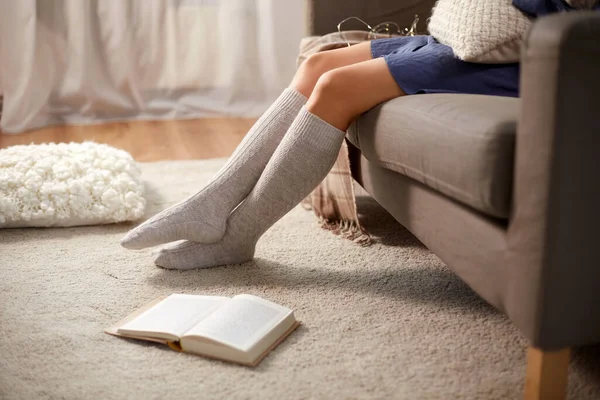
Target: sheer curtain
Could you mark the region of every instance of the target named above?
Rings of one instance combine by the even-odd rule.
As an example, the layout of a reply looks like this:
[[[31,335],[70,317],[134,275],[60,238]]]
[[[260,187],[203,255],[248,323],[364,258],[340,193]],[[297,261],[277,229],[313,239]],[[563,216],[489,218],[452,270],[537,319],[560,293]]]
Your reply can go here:
[[[78,124],[97,123],[112,120],[190,118],[218,114],[241,116],[258,116],[287,84],[293,76],[299,41],[305,30],[303,0],[124,0],[116,1],[92,0],[0,0],[0,93],[4,93],[4,107],[1,126],[4,133],[17,133],[46,125],[67,123]]]

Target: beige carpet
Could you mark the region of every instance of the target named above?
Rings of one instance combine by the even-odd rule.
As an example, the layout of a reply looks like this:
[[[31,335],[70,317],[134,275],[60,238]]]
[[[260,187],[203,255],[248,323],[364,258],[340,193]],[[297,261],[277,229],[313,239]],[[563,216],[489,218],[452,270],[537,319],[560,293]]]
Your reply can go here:
[[[154,267],[148,251],[127,252],[117,242],[130,225],[122,225],[61,229],[1,230],[0,236],[0,399],[62,398],[67,399],[310,399],[372,398],[383,399],[521,399],[525,366],[525,340],[503,316],[482,301],[433,255],[371,200],[364,198],[359,200],[364,222],[379,242],[365,249],[320,229],[311,213],[297,207],[267,233],[260,242],[254,263],[185,272],[167,271]],[[174,352],[162,347],[120,339],[103,334],[101,330],[155,297],[175,292],[222,295],[253,293],[294,308],[303,325],[255,369],[247,368]],[[223,160],[143,164],[151,214],[197,190],[220,166]],[[571,366],[569,399],[600,399],[600,346],[578,349]]]

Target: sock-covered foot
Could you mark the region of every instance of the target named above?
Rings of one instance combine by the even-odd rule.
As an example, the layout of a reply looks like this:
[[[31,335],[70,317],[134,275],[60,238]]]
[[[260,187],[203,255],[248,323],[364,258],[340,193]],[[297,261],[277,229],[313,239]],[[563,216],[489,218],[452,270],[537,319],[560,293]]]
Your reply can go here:
[[[192,197],[157,214],[129,232],[121,241],[122,246],[129,249],[138,249],[183,239],[190,239],[202,243],[211,243],[219,241],[225,234],[226,220],[230,210],[218,209],[219,204],[214,204],[214,209],[209,202],[206,208],[197,211],[196,207],[201,201]],[[204,193],[200,192],[197,196],[201,198]]]
[[[278,145],[307,99],[300,93],[292,89],[286,89],[273,104],[254,125],[235,151],[226,164],[206,187],[186,200],[159,213],[128,233],[121,241],[122,246],[131,249],[139,249],[178,240],[185,239],[201,243],[211,243],[220,240],[225,233],[226,221],[230,213],[248,194],[253,188]]]
[[[203,268],[228,264],[238,264],[251,260],[254,255],[255,245],[264,232],[294,207],[322,181],[335,162],[345,133],[303,109],[299,114],[265,168],[260,178],[246,199],[233,211],[228,219],[226,233],[221,242],[210,244],[203,244],[184,242],[167,246],[158,252],[155,263],[162,267],[172,269],[182,269]]]
[[[155,265],[168,269],[175,269],[184,270],[234,264],[240,264],[253,260],[255,249],[255,245],[252,241],[238,240],[242,237],[238,235],[232,235],[227,232],[221,241],[214,243],[199,243],[188,241],[180,242],[164,246],[156,255],[155,260]]]

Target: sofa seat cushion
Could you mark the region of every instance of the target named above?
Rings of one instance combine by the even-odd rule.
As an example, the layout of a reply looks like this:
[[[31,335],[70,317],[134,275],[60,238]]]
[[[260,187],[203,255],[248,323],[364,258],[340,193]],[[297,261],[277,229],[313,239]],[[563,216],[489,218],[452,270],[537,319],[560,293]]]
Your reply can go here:
[[[378,106],[366,113],[349,129],[348,138],[364,155],[371,162],[414,179],[456,200],[491,216],[504,219],[508,217],[510,210],[516,128],[520,99],[492,96],[453,94],[423,94],[397,98]]]

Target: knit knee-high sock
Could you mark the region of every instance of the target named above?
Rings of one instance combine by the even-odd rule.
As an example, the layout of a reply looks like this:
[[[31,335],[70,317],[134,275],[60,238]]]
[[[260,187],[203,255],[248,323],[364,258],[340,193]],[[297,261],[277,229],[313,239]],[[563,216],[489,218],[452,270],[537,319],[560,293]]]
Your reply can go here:
[[[220,240],[225,232],[227,219],[230,213],[251,191],[281,140],[307,99],[297,91],[287,88],[254,125],[224,166],[207,186],[191,197],[159,213],[128,233],[121,241],[122,246],[131,249],[139,249],[182,239],[186,239],[202,243],[211,243]]]
[[[303,108],[300,112],[267,165],[256,185],[244,201],[232,213],[228,220],[226,233],[220,242],[209,244],[201,244],[188,241],[166,246],[158,254],[155,260],[157,265],[172,269],[183,269],[202,268],[227,264],[237,264],[251,260],[254,255],[256,242],[265,231],[295,206],[321,182],[334,164],[346,132],[339,130]]]

